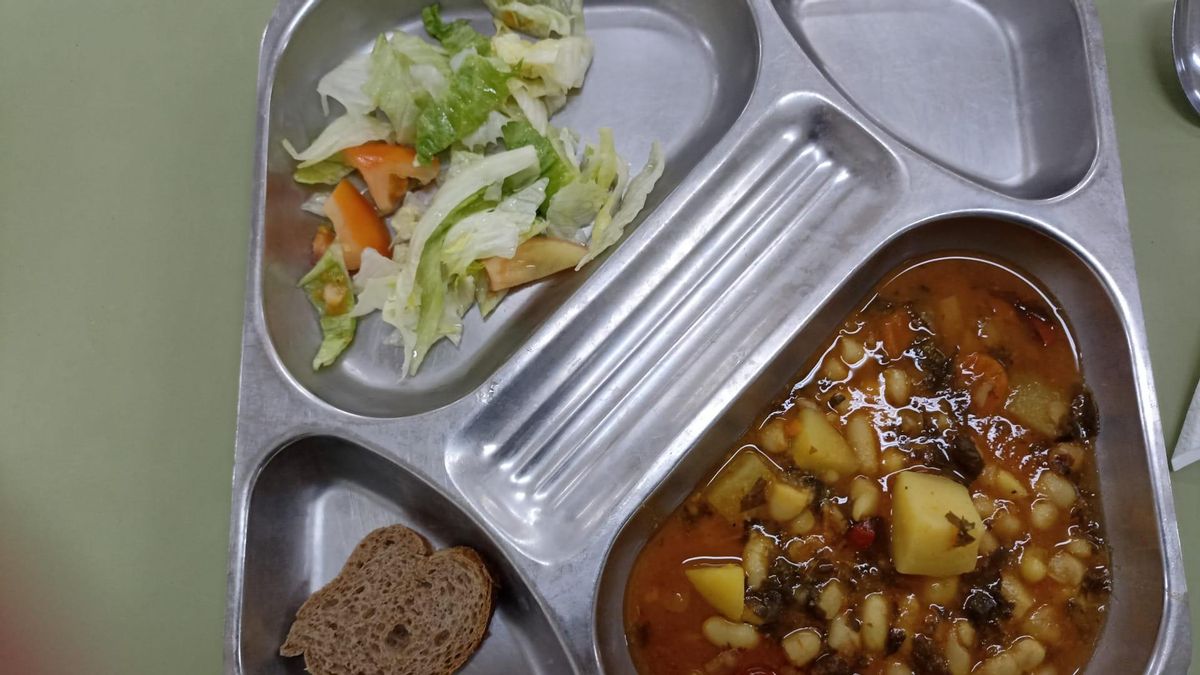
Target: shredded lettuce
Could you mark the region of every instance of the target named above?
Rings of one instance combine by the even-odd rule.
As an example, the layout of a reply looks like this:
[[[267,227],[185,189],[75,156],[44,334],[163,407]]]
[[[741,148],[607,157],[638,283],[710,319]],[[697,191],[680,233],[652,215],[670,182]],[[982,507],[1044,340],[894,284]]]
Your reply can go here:
[[[463,146],[472,151],[483,151],[491,144],[499,141],[503,136],[503,127],[510,122],[510,118],[499,111],[491,111],[486,121],[475,130],[462,139]]]
[[[324,207],[330,196],[331,192],[327,191],[319,191],[311,194],[301,205],[301,210],[323,218],[327,217]]]
[[[302,184],[314,185],[318,184],[335,185],[352,172],[353,168],[346,164],[336,155],[306,167],[299,168],[292,174],[295,181]]]
[[[474,261],[490,257],[512,258],[523,235],[533,226],[539,206],[545,199],[547,179],[540,179],[499,203],[495,208],[469,215],[451,226],[446,235],[442,251],[442,262],[449,275],[465,275]]]
[[[415,135],[415,123],[420,111],[418,99],[423,94],[417,82],[410,72],[404,56],[393,48],[385,36],[379,35],[370,55],[370,75],[363,88],[388,118],[399,142],[410,143]]]
[[[602,223],[598,216],[588,244],[588,251],[577,266],[577,270],[619,241],[626,226],[633,221],[645,205],[646,199],[661,176],[665,167],[665,160],[660,146],[656,141],[651,148],[649,158],[642,171],[631,180],[621,200],[620,206],[609,222]]]
[[[597,146],[588,145],[578,179],[569,183],[552,197],[546,212],[551,232],[565,238],[575,238],[579,229],[595,219],[600,224],[600,215],[607,205],[619,198],[617,182],[625,164],[616,153],[611,130],[606,128],[599,131],[600,140]]]
[[[328,247],[323,255],[309,272],[300,279],[298,286],[304,289],[311,303],[318,313],[322,340],[312,364],[314,370],[330,365],[353,342],[356,326],[356,320],[352,313],[355,305],[355,301],[348,272],[345,266],[341,245],[334,243]],[[342,301],[332,312],[327,303],[327,289],[332,288],[342,291]]]
[[[374,248],[365,248],[362,253],[359,271],[354,275],[353,282],[357,296],[355,305],[349,314],[360,317],[382,309],[393,291],[402,266],[379,253]]]
[[[508,81],[507,86],[522,115],[527,119],[534,129],[541,133],[545,133],[548,127],[550,112],[545,102],[539,95],[545,91],[540,87],[536,89],[527,81],[514,78]]]
[[[506,147],[510,149],[527,146],[533,147],[538,155],[540,174],[548,181],[545,191],[545,197],[552,197],[560,190],[578,177],[579,171],[567,159],[562,156],[551,141],[536,130],[528,121],[513,121],[503,126],[503,135]]]
[[[587,37],[568,37],[557,39],[547,39],[530,42],[513,33],[505,33],[494,36],[492,43],[495,54],[524,79],[540,80],[545,89],[542,95],[562,95],[582,86],[593,57],[593,43]]]
[[[323,111],[325,115],[329,114],[328,98],[332,98],[338,101],[345,109],[347,113],[365,115],[376,108],[371,96],[363,90],[370,73],[371,56],[366,54],[352,56],[321,78],[317,86],[317,91],[320,96]]]
[[[496,18],[509,28],[535,36],[545,38],[553,35],[564,36],[583,33],[584,29],[582,0],[528,0],[524,1],[504,0],[483,0]]]
[[[473,55],[468,58],[460,69],[452,75],[447,96],[424,108],[417,120],[417,148],[419,161],[425,162],[479,128],[507,96],[506,82],[508,75],[499,71],[486,59]]]
[[[393,132],[390,125],[370,115],[357,115],[349,113],[336,119],[325,128],[305,151],[299,153],[286,138],[283,142],[284,147],[299,164],[300,169],[308,168],[328,159],[342,150],[369,142],[388,139]]]
[[[436,39],[452,54],[470,48],[474,48],[477,54],[486,55],[490,53],[490,46],[489,41],[486,37],[474,30],[466,20],[460,19],[447,23],[442,20],[440,4],[433,4],[424,8],[422,12],[422,20],[425,28],[429,35]]]
[[[478,159],[445,180],[417,225],[410,241],[407,261],[397,283],[397,293],[408,290],[408,298],[397,302],[391,315],[385,310],[385,320],[397,327],[405,344],[409,373],[415,373],[433,343],[445,335],[439,332],[448,285],[443,268],[443,248],[446,235],[451,226],[465,217],[489,207],[480,197],[488,187],[514,174],[537,166],[537,153],[532,147],[524,147]]]
[[[300,282],[320,316],[322,343],[313,364],[314,370],[331,364],[353,341],[357,318],[376,311],[396,330],[386,342],[402,346],[408,374],[416,373],[433,345],[443,338],[459,343],[465,314],[474,303],[486,318],[507,293],[491,291],[482,261],[491,257],[512,257],[523,242],[544,233],[585,243],[588,250],[579,268],[616,243],[641,210],[664,169],[661,149],[655,143],[645,168],[630,181],[628,165],[616,152],[611,130],[601,129],[599,141],[578,153],[579,138],[572,130],[551,126],[549,117],[566,105],[568,95],[583,85],[595,48],[584,32],[582,0],[483,0],[495,18],[496,35],[484,37],[465,20],[444,21],[439,4],[424,8],[422,22],[435,43],[400,31],[379,36],[369,54],[351,56],[321,78],[316,89],[327,116],[331,97],[347,111],[328,124],[302,153],[285,140],[283,145],[298,162],[294,180],[305,185],[335,185],[353,172],[340,151],[378,140],[414,146],[419,164],[441,159],[441,174],[429,186],[408,191],[400,208],[388,220],[394,234],[391,258],[367,248],[353,280],[346,270],[337,241]],[[316,192],[300,208],[321,215],[328,193]]]

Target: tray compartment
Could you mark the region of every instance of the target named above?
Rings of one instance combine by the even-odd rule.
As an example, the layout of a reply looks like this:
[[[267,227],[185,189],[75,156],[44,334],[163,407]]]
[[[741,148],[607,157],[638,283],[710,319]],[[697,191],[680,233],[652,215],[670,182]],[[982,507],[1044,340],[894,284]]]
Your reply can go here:
[[[254,485],[249,502],[238,647],[241,672],[259,674],[303,674],[302,660],[279,657],[278,651],[297,609],[309,596],[335,576],[358,541],[374,528],[399,523],[409,526],[427,538],[435,549],[457,545],[472,545],[485,559],[498,583],[497,607],[483,645],[462,673],[514,672],[551,675],[570,671],[571,665],[563,645],[532,591],[481,527],[442,493],[412,473],[362,446],[332,437],[317,436],[300,439],[282,448],[263,468]]]
[[[632,562],[658,525],[717,463],[756,416],[794,380],[799,370],[847,317],[868,299],[870,290],[889,272],[908,259],[941,251],[980,253],[1009,261],[1038,279],[1061,303],[1071,323],[1082,355],[1085,379],[1092,388],[1101,413],[1101,428],[1096,447],[1106,534],[1112,548],[1113,591],[1106,623],[1090,666],[1100,672],[1141,672],[1155,657],[1168,591],[1164,529],[1160,526],[1148,454],[1149,446],[1142,424],[1127,325],[1104,276],[1086,262],[1071,245],[1043,233],[1038,227],[993,218],[964,217],[933,221],[908,230],[877,251],[850,276],[811,319],[684,456],[622,528],[608,554],[595,600],[596,651],[605,672],[632,672],[622,621],[624,592]]]
[[[1097,154],[1097,130],[1081,22],[1072,2],[1066,0],[772,0],[791,33],[835,85],[875,121],[921,153],[983,186],[1018,198],[1043,199],[1064,193],[1082,181]]]
[[[294,163],[280,145],[286,137],[301,147],[325,125],[315,87],[320,76],[353,52],[368,50],[377,33],[397,27],[420,33],[419,11],[429,0],[355,0],[344,2],[318,2],[301,17],[275,69],[266,121],[267,163],[262,272],[262,307],[270,341],[284,369],[304,388],[333,406],[363,416],[398,417],[428,411],[459,399],[485,381],[596,268],[513,292],[485,322],[475,310],[468,314],[462,342],[457,348],[444,341],[432,350],[417,376],[404,378],[402,350],[382,343],[392,329],[374,316],[360,322],[357,341],[334,366],[316,374],[309,366],[320,335],[306,299],[293,285],[308,267],[309,243],[319,219],[298,210],[308,191],[289,180]],[[670,193],[737,119],[749,99],[758,71],[758,32],[746,0],[697,3],[675,0],[641,2],[614,0],[587,3],[588,32],[596,44],[596,55],[586,86],[555,119],[593,140],[600,125],[613,127],[619,150],[636,168],[645,160],[651,141],[661,141],[668,156],[667,170],[647,205],[648,214]],[[476,0],[443,1],[448,15],[469,17],[483,29],[491,20]]]
[[[571,556],[642,478],[655,473],[673,450],[671,440],[691,424],[741,364],[749,347],[774,332],[790,307],[776,302],[777,297],[810,293],[824,265],[834,265],[857,241],[845,235],[859,222],[877,222],[895,201],[903,177],[893,158],[870,134],[823,99],[803,94],[782,98],[737,144],[756,151],[729,156],[670,220],[693,225],[685,238],[668,231],[646,243],[646,252],[554,335],[539,336],[537,361],[521,362],[519,371],[489,393],[491,403],[467,421],[446,452],[449,477],[469,501],[524,553],[537,560],[550,563]],[[811,250],[826,250],[830,254],[814,262]],[[592,319],[604,312],[602,325]]]

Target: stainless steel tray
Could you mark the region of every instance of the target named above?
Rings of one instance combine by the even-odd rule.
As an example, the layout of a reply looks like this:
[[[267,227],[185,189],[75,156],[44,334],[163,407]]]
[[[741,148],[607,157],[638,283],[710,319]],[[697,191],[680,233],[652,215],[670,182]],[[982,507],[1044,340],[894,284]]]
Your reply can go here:
[[[381,344],[384,327],[369,320],[337,368],[315,375],[307,366],[318,337],[305,299],[293,286],[306,267],[311,221],[297,209],[305,194],[292,181],[282,138],[305,139],[323,123],[314,91],[316,78],[385,29],[414,26],[423,0],[282,0],[264,35],[260,62],[254,206],[234,473],[226,637],[226,673],[299,673],[301,664],[275,655],[297,606],[335,573],[356,541],[377,525],[406,522],[440,544],[467,543],[483,550],[501,577],[500,601],[490,634],[466,673],[631,672],[621,624],[622,592],[632,558],[653,528],[885,271],[908,256],[943,249],[966,249],[1003,256],[1035,274],[1061,300],[1072,319],[1104,423],[1098,446],[1104,512],[1113,549],[1114,588],[1110,613],[1091,671],[1183,673],[1191,655],[1183,569],[1132,256],[1098,20],[1089,2],[1058,0],[587,0],[587,20],[598,54],[583,93],[561,114],[564,122],[591,136],[602,123],[613,126],[622,151],[636,164],[653,138],[663,140],[670,162],[642,223],[599,266],[510,295],[492,318],[467,325],[462,346],[439,345],[416,378],[400,379],[400,356]],[[484,19],[477,0],[444,2],[451,13]]]

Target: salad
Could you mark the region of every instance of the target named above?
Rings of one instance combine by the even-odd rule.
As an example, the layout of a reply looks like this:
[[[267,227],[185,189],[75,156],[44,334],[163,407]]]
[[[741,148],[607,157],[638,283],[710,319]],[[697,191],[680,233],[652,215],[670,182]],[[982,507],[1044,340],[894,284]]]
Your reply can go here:
[[[486,318],[510,289],[568,269],[580,269],[616,243],[641,210],[665,166],[660,144],[653,143],[646,166],[631,178],[628,164],[616,153],[611,129],[601,129],[595,142],[581,149],[577,133],[551,124],[550,118],[584,82],[594,46],[584,31],[582,0],[484,0],[494,19],[495,35],[484,36],[464,20],[446,21],[435,3],[422,11],[423,25],[432,41],[400,31],[379,35],[369,54],[352,56],[320,79],[317,88],[326,116],[331,116],[331,99],[343,109],[303,151],[284,141],[286,149],[298,163],[293,179],[317,188],[302,208],[326,219],[312,241],[314,267],[298,281],[318,314],[323,339],[312,364],[315,370],[332,364],[353,341],[358,318],[376,312],[396,330],[387,342],[402,347],[408,375],[416,373],[431,347],[444,338],[458,345],[465,315],[474,304]]]

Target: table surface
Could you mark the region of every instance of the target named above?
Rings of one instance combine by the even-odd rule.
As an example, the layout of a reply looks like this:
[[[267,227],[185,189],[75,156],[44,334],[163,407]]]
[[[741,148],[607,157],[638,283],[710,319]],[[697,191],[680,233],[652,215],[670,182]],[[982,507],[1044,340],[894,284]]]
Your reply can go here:
[[[216,674],[221,668],[229,498],[248,225],[258,39],[273,7],[273,0],[209,0],[200,4],[143,0],[13,2],[0,2],[0,409],[0,534],[0,653],[7,637],[27,654],[24,672]],[[1100,0],[1132,231],[1165,434],[1172,446],[1200,369],[1200,226],[1200,118],[1188,108],[1171,68],[1168,0]],[[1200,465],[1173,476],[1190,587],[1200,589],[1200,522],[1187,517],[1200,510]]]

